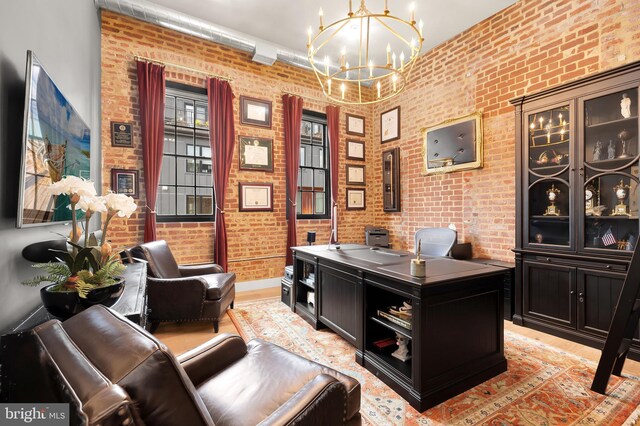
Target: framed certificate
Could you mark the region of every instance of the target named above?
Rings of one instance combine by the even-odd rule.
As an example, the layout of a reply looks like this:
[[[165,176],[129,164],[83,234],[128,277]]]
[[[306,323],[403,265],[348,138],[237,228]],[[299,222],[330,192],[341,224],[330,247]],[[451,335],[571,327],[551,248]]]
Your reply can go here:
[[[239,183],[239,211],[273,211],[273,183]]]
[[[247,97],[245,96],[240,96],[241,124],[251,125],[261,127],[271,128],[272,124],[272,102],[270,101]]]
[[[364,142],[353,140],[347,140],[347,147],[346,154],[347,154],[346,158],[349,160],[356,160],[365,161],[365,146]]]
[[[384,112],[380,115],[381,131],[381,143],[385,143],[400,139],[400,106]]]
[[[239,136],[239,169],[244,170],[273,171],[273,140],[268,138],[264,138],[243,136]]]
[[[137,199],[139,196],[138,170],[112,169],[111,172],[111,188],[114,193],[127,195]]]
[[[363,210],[366,208],[365,195],[365,189],[346,188],[346,199],[347,203],[346,208],[348,210]]]
[[[346,113],[346,133],[349,135],[361,136],[365,136],[365,117],[350,114]]]
[[[365,185],[365,165],[354,165],[346,164],[346,185]]]

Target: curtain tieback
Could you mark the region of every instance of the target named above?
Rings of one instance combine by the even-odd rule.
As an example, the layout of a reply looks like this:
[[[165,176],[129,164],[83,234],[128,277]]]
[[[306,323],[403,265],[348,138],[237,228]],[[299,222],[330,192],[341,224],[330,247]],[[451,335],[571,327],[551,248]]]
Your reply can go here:
[[[292,206],[297,206],[297,202],[296,204],[293,200],[289,199],[288,200]]]
[[[152,209],[147,205],[145,205],[145,207],[149,212],[151,214],[156,214],[156,211]]]
[[[221,209],[221,208],[216,205],[216,210],[220,212],[220,214],[225,214],[225,211]]]

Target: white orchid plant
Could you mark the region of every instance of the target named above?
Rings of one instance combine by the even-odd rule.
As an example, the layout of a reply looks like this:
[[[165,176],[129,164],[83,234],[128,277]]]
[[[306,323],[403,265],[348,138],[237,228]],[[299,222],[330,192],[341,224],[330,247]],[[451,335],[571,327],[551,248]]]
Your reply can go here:
[[[123,194],[108,193],[104,196],[97,196],[95,187],[93,182],[76,176],[67,176],[57,182],[53,183],[49,186],[50,195],[57,196],[65,193],[70,199],[69,209],[72,213],[72,229],[67,242],[71,247],[70,251],[55,250],[59,255],[59,263],[54,262],[34,264],[33,267],[45,270],[47,274],[38,276],[22,283],[28,285],[38,285],[43,282],[50,282],[58,284],[52,290],[57,291],[77,291],[80,297],[84,297],[93,289],[113,285],[124,270],[124,266],[120,261],[117,250],[113,250],[107,239],[107,232],[109,224],[114,217],[129,218],[138,206],[132,198]],[[87,232],[90,220],[94,213],[102,213],[106,214],[100,242],[98,242],[94,234],[84,233],[85,237],[82,246],[79,241],[82,229],[79,225],[77,215],[79,210],[85,212],[84,221],[84,228]]]

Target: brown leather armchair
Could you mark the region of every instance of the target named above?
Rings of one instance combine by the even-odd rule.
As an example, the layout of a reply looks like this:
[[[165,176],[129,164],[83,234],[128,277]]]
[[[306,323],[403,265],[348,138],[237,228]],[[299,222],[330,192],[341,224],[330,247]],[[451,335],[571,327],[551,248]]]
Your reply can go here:
[[[158,340],[120,315],[102,306],[94,306],[63,322],[51,320],[26,333],[2,336],[2,400],[14,402],[71,402],[71,424],[100,425],[237,425],[360,425],[360,384],[354,379],[330,368],[305,359],[273,344],[260,340],[251,340],[247,345],[239,336],[223,334],[177,358]]]
[[[219,328],[219,320],[228,307],[233,308],[235,293],[235,273],[225,273],[221,266],[214,264],[190,265],[178,265],[166,241],[162,240],[142,244],[130,250],[130,255],[134,258],[139,258],[148,261],[147,298],[149,330],[153,333],[157,328],[160,322],[169,321],[212,321],[216,333]]]

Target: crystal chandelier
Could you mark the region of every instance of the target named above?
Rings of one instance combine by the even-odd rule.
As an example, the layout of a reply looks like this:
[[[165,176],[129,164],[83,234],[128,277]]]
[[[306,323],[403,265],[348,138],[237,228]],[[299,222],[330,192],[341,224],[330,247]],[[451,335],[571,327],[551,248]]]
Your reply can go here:
[[[352,6],[352,0],[349,0],[349,10],[347,17],[325,26],[323,22],[323,9],[319,10],[320,25],[318,33],[314,35],[313,29],[309,26],[307,44],[309,62],[316,75],[326,97],[336,102],[346,104],[371,104],[389,99],[399,94],[404,89],[422,46],[424,39],[422,34],[423,24],[421,20],[417,26],[415,19],[415,3],[411,4],[409,21],[390,14],[388,0],[384,0],[384,13],[372,13],[366,7],[365,0],[361,0],[359,9],[354,12]],[[331,58],[331,52],[341,51],[338,58]],[[368,94],[363,92],[363,87],[372,91]]]

